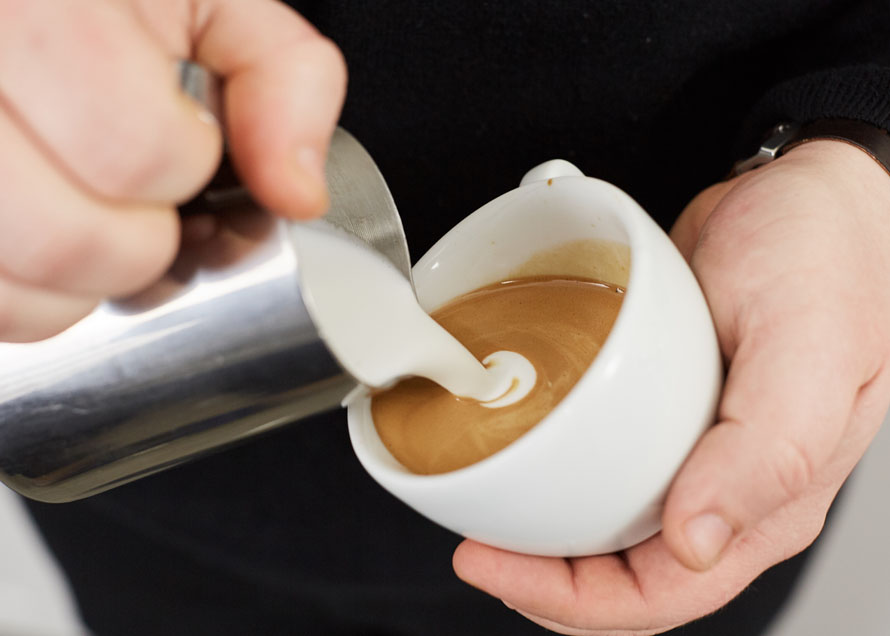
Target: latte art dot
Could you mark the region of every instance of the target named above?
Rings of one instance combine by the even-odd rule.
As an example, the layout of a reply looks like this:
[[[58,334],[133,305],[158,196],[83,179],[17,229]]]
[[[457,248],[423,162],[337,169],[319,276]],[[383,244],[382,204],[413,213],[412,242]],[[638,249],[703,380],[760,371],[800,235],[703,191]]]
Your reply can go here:
[[[513,404],[524,398],[534,388],[537,378],[537,373],[531,362],[521,354],[511,351],[498,351],[489,355],[482,361],[491,373],[501,376],[507,381],[505,390],[500,396],[493,400],[481,402],[481,406],[488,408],[499,408]]]

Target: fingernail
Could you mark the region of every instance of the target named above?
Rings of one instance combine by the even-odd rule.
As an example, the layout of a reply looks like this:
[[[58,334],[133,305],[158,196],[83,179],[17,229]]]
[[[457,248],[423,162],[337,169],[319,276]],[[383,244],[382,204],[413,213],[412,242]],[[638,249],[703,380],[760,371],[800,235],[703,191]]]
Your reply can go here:
[[[323,161],[319,152],[311,147],[301,147],[295,152],[296,176],[296,182],[303,195],[303,199],[307,208],[312,211],[321,211],[328,207],[329,201],[325,178]]]
[[[684,530],[687,543],[694,557],[699,563],[702,569],[706,569],[712,566],[718,559],[732,537],[733,533],[731,526],[718,515],[714,513],[705,513],[691,519],[685,523]]]

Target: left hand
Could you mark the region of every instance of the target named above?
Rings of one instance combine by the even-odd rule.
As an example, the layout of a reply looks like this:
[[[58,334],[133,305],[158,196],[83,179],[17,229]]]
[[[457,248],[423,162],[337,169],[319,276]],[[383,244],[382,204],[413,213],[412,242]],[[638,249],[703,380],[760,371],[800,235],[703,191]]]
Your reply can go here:
[[[665,504],[662,533],[618,554],[566,559],[519,555],[465,540],[454,554],[454,568],[461,578],[495,596],[538,624],[565,634],[653,635],[713,612],[731,600],[764,570],[804,549],[819,535],[830,503],[879,428],[890,402],[890,178],[866,153],[838,141],[814,141],[798,147],[771,164],[702,192],[684,211],[670,234],[695,271],[709,303],[729,371],[715,426],[704,435],[675,478]]]

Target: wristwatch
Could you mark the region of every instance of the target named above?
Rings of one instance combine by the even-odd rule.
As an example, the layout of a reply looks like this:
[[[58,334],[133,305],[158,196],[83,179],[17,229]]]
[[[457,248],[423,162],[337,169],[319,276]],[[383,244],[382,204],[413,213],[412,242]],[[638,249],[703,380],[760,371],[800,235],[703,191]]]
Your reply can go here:
[[[827,139],[840,141],[856,146],[868,154],[890,175],[890,134],[878,127],[858,120],[838,119],[820,119],[805,124],[781,123],[774,127],[757,152],[749,158],[736,162],[730,176],[737,176],[774,160],[794,147],[812,140]]]

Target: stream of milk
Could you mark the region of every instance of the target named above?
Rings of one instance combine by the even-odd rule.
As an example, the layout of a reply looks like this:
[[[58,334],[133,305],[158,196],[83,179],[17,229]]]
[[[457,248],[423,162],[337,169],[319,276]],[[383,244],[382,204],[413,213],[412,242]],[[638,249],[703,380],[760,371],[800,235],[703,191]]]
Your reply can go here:
[[[521,399],[533,388],[537,377],[534,367],[523,355],[509,351],[495,352],[480,362],[420,307],[410,283],[389,260],[345,232],[337,230],[326,224],[291,224],[290,231],[297,249],[303,299],[322,338],[343,367],[362,384],[374,388],[386,388],[403,377],[418,376],[429,378],[457,396],[475,399],[490,407],[506,406]]]

